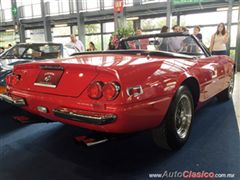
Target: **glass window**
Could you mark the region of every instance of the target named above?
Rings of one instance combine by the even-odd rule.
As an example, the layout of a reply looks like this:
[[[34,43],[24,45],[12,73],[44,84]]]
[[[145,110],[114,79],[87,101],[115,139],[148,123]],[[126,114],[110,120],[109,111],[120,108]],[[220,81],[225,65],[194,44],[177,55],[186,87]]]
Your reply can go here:
[[[162,18],[157,18],[145,19],[141,19],[141,27],[143,30],[154,29],[159,29],[163,26],[166,25],[166,18],[164,17],[160,17]]]
[[[234,23],[238,22],[238,10],[233,10],[232,13],[232,22]]]
[[[15,44],[15,32],[13,31],[9,32],[0,32],[0,46],[3,47],[7,47],[9,43],[11,44]]]
[[[71,32],[70,31],[70,27],[68,26],[66,27],[56,27],[52,28],[52,29],[53,36],[60,36],[69,35],[70,37]]]
[[[201,27],[201,31],[200,32],[202,35],[202,39],[204,44],[208,47],[210,46],[211,37],[216,31],[217,27],[215,26],[210,26],[208,27]],[[189,32],[192,33],[193,31],[193,29],[189,29]]]
[[[142,4],[153,3],[160,2],[164,2],[168,0],[142,0]]]
[[[236,36],[237,38],[237,27],[238,29],[237,25],[233,25],[231,28],[231,33],[230,46],[232,47],[236,47],[236,43],[237,39]]]
[[[124,5],[127,6],[132,6],[133,4],[133,0],[124,0]]]
[[[23,14],[21,18],[27,18],[40,17],[41,15],[41,7],[40,0],[18,0],[17,2],[17,6],[22,9],[19,11],[23,11]]]
[[[4,11],[3,9],[4,19],[2,19],[6,22],[7,21],[12,21],[12,13],[11,9],[5,9]]]
[[[100,24],[88,24],[86,25],[85,26],[85,32],[86,34],[101,33],[101,28]]]
[[[230,57],[234,60],[235,60],[236,50],[232,50],[234,49],[230,50]]]
[[[21,58],[23,54],[26,49],[26,47],[16,46],[14,47],[7,52],[2,58],[4,59],[6,58],[13,59],[17,58],[17,59]]]
[[[1,9],[11,9],[11,0],[1,0],[0,3],[1,1],[0,5],[1,3]]]
[[[221,12],[217,12],[201,13],[197,14],[181,15],[180,18],[181,24],[184,24],[185,26],[202,25],[215,24],[219,24],[221,22],[226,23],[227,19],[227,11],[219,11]]]
[[[45,40],[44,29],[33,29],[31,30],[26,30],[25,32],[26,40],[27,38],[26,42],[30,43],[39,42],[45,42]]]
[[[60,10],[59,11],[59,6],[58,1],[49,1],[49,5],[50,15],[55,15],[59,14]]]
[[[114,0],[104,0],[104,9],[109,9],[113,8],[113,4]]]
[[[3,22],[12,21],[12,16],[11,5],[11,1],[9,0],[1,0],[0,3],[0,22]]]
[[[32,10],[31,6],[27,5],[29,6],[23,6],[24,17],[32,17]]]
[[[69,1],[65,0],[46,0],[43,2],[48,2],[49,6],[49,10],[48,10],[50,14],[51,15],[66,14],[70,13],[70,6]]]
[[[53,37],[53,42],[56,43],[62,43],[64,45],[70,42],[70,37]]]
[[[104,35],[103,36],[103,50],[107,50],[108,49],[108,45],[110,41],[111,35],[112,34],[106,34]]]
[[[72,26],[72,33],[74,34],[78,34],[78,26]]]
[[[103,23],[103,32],[105,33],[114,32],[114,22],[106,22],[108,23]]]
[[[16,0],[17,2],[17,6],[20,7],[18,6],[23,6],[35,4],[40,4],[40,1],[42,0]]]
[[[134,24],[132,20],[128,20],[130,21],[126,21],[126,27],[130,29],[134,29]]]
[[[84,9],[88,11],[95,11],[100,9],[100,0],[90,0],[92,1],[87,0],[83,0],[82,4],[83,2],[83,9]]]
[[[41,4],[34,4],[32,5],[33,11],[33,17],[40,17],[41,15]]]
[[[69,13],[70,11],[69,1],[64,0],[60,0],[59,3],[59,5],[60,13],[65,14],[65,13]]]
[[[43,44],[32,44],[30,45],[25,46],[23,45],[19,46],[19,48],[25,49],[20,57],[20,58],[29,59],[35,59],[33,60],[42,59],[58,58],[61,54],[61,45]]]

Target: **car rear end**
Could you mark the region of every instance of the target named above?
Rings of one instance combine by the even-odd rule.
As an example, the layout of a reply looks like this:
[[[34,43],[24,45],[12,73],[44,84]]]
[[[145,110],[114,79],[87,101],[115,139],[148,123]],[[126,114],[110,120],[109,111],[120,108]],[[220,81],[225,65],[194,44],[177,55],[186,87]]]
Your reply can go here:
[[[4,100],[20,107],[30,112],[52,120],[97,131],[113,133],[128,133],[148,129],[157,126],[161,121],[166,113],[170,98],[155,99],[151,99],[151,102],[147,100],[140,101],[143,95],[143,88],[137,86],[131,87],[127,84],[127,80],[121,80],[121,74],[118,70],[109,68],[104,68],[87,64],[55,63],[34,63],[15,66],[13,73],[7,77],[8,93],[0,96]]]

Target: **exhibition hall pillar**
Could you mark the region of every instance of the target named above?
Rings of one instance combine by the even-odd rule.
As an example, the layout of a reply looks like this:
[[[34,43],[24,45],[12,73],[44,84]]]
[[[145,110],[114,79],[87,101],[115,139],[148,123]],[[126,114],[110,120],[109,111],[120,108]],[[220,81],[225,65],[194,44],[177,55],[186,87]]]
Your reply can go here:
[[[52,42],[52,37],[51,28],[51,24],[49,16],[46,16],[46,13],[45,4],[44,0],[41,0],[41,10],[43,22],[44,28],[45,41],[48,42]]]
[[[85,31],[84,20],[84,16],[82,12],[79,11],[82,9],[82,0],[77,0],[76,2],[77,16],[77,20],[78,34],[78,38],[83,42],[81,43],[85,44]]]
[[[171,0],[167,0],[167,13],[166,24],[169,28],[169,31],[171,29],[172,25],[172,4]]]
[[[20,42],[23,43],[25,42],[25,28],[23,24],[21,22],[19,16],[20,18],[19,9],[17,6],[17,1],[15,0],[11,0],[12,7],[11,10],[12,15],[13,19],[13,24],[15,31],[15,42],[18,43]]]
[[[231,39],[231,34],[232,20],[232,15],[233,1],[235,0],[229,0],[229,4],[227,16],[227,28],[229,35],[230,39]],[[229,40],[227,45],[227,49],[229,55],[230,54],[231,40],[230,40]]]
[[[240,52],[239,54],[240,50],[240,0],[239,0],[238,15],[238,26],[237,30],[238,28],[237,35],[237,40],[235,57],[236,62],[237,66],[237,71],[240,72]]]

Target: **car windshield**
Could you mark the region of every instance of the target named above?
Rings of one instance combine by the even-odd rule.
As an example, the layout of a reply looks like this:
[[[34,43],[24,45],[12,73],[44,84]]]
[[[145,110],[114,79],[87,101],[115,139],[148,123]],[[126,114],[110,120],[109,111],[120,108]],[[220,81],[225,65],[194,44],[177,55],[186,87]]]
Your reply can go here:
[[[149,36],[145,35],[147,36],[143,36],[137,37],[137,36],[129,38],[123,40],[121,49],[137,50],[137,49],[141,50],[158,51],[162,51],[171,52],[190,55],[195,56],[203,56],[204,54],[203,50],[201,48],[197,42],[192,36],[187,35],[165,36]]]
[[[1,57],[1,59],[18,59],[35,60],[50,59],[54,58],[58,58],[62,56],[62,45],[60,44],[19,44],[21,45],[17,45],[10,49],[5,53]]]

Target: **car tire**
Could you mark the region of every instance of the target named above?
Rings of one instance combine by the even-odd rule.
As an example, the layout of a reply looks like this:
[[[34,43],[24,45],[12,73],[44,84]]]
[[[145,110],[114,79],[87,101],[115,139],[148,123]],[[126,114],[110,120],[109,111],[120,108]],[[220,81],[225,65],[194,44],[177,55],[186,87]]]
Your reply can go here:
[[[233,73],[229,82],[229,86],[224,90],[217,95],[217,97],[220,102],[224,102],[229,100],[233,98],[232,97],[234,86],[235,74]]]
[[[152,130],[152,138],[156,145],[162,148],[170,150],[176,150],[182,147],[186,142],[189,136],[191,128],[192,121],[194,114],[194,107],[192,95],[190,91],[187,87],[182,85],[179,88],[175,94],[169,108],[166,116],[163,122],[160,126],[153,129]]]

